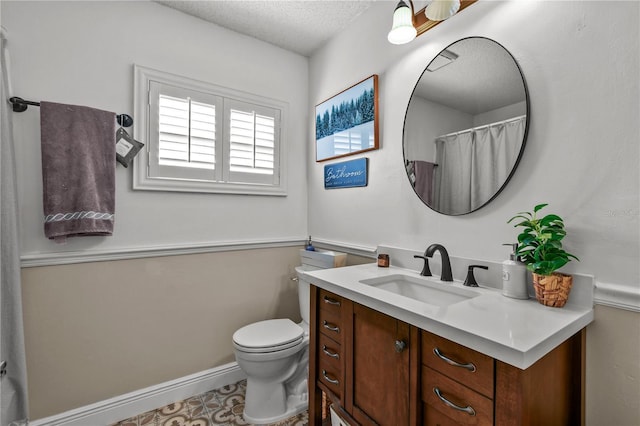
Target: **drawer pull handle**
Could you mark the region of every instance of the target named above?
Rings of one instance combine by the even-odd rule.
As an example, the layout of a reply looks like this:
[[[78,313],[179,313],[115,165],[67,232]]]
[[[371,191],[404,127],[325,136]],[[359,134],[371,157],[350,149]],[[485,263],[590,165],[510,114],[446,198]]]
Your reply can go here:
[[[444,361],[453,366],[458,367],[464,368],[470,371],[470,372],[474,372],[476,371],[476,367],[473,363],[469,363],[463,364],[452,360],[441,353],[438,348],[434,348],[433,352],[437,356]]]
[[[334,332],[339,333],[340,331],[339,327],[329,323],[325,320],[323,320],[323,327],[324,327],[329,330]]]
[[[322,351],[328,356],[337,359],[339,359],[339,353],[333,352],[328,349],[326,345],[323,345]]]
[[[336,300],[327,296],[324,296],[323,298],[325,303],[337,306],[340,306],[341,304],[339,300]]]
[[[446,405],[456,410],[465,412],[471,416],[475,416],[476,414],[475,410],[470,406],[465,407],[461,407],[453,403],[445,398],[437,387],[434,387],[433,390],[437,397]]]
[[[337,385],[339,384],[339,380],[330,378],[327,373],[323,368],[322,373],[322,374],[325,380],[332,384]]]

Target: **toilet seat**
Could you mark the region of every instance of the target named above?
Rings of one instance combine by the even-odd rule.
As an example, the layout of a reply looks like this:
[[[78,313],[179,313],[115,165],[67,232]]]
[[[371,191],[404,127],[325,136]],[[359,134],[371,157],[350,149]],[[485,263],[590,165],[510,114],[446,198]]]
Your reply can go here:
[[[233,342],[235,347],[242,352],[255,353],[260,353],[281,351],[301,344],[304,338],[304,329],[289,319],[274,319],[257,322],[243,327],[236,331],[233,336]]]

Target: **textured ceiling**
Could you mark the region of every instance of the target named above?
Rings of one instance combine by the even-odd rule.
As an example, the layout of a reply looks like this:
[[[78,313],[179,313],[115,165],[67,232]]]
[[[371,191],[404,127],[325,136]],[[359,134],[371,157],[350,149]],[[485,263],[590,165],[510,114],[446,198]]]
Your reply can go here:
[[[155,0],[159,3],[240,33],[248,35],[305,56],[309,56],[335,34],[343,29],[358,16],[372,5],[375,0],[264,0],[260,1],[248,0],[179,1],[171,0]]]
[[[448,47],[447,50],[459,55],[457,60],[433,72],[425,71],[416,88],[416,95],[434,102],[474,115],[516,103],[525,100],[525,94],[522,76],[513,59],[505,49],[495,43],[482,38],[467,38]]]

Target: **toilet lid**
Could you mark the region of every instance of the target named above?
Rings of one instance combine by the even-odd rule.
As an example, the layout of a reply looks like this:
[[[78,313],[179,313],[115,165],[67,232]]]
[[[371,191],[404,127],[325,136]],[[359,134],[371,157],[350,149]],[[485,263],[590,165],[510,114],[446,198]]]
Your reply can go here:
[[[289,319],[275,319],[257,322],[243,327],[236,331],[233,336],[233,340],[237,345],[251,350],[260,349],[266,349],[270,350],[287,348],[296,344],[303,339],[304,331],[302,328]]]

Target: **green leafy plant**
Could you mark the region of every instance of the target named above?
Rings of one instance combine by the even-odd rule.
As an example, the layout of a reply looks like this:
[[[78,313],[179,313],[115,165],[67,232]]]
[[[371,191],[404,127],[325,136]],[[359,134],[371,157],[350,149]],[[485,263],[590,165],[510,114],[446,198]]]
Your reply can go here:
[[[525,264],[528,270],[539,275],[549,275],[566,264],[572,259],[579,260],[576,256],[563,250],[561,241],[566,235],[562,218],[554,214],[549,214],[538,219],[538,212],[549,204],[539,204],[534,207],[533,212],[520,212],[506,223],[519,219],[523,219],[513,227],[523,227],[522,231],[518,236],[518,246],[517,253]]]

